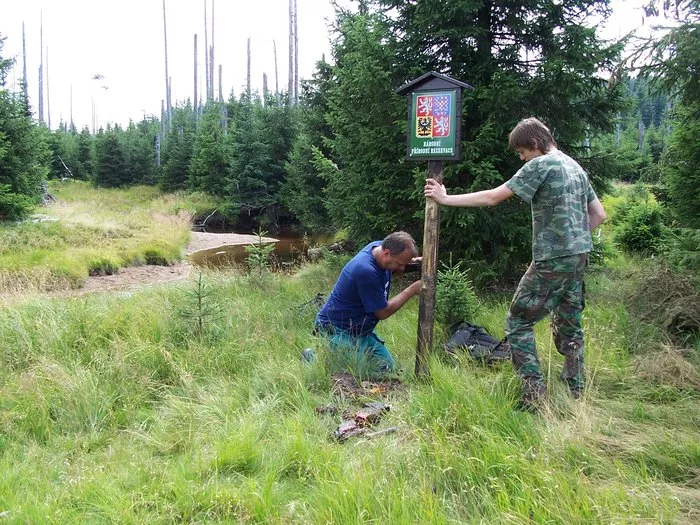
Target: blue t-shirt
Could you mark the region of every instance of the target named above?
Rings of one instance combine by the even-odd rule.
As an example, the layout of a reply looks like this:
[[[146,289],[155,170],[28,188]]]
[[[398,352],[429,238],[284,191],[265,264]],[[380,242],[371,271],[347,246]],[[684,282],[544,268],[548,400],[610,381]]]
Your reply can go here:
[[[391,271],[380,268],[372,254],[372,249],[381,245],[382,241],[373,241],[366,246],[345,265],[328,299],[317,315],[315,324],[322,326],[330,324],[336,328],[349,331],[353,335],[364,335],[373,331],[379,320],[373,313],[384,308],[388,305],[388,300],[391,276]]]

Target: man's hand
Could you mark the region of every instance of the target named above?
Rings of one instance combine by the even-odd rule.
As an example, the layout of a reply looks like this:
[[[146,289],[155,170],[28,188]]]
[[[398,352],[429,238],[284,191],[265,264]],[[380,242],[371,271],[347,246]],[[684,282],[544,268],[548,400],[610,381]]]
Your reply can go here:
[[[421,293],[422,287],[422,280],[417,280],[412,283],[408,288],[411,292],[412,296],[418,295]]]
[[[424,193],[425,197],[431,198],[439,204],[443,204],[444,200],[447,196],[447,192],[445,186],[434,179],[426,179],[426,184],[424,188]]]
[[[412,258],[410,262],[406,266],[403,273],[414,273],[418,272],[420,274],[422,267],[422,256]]]

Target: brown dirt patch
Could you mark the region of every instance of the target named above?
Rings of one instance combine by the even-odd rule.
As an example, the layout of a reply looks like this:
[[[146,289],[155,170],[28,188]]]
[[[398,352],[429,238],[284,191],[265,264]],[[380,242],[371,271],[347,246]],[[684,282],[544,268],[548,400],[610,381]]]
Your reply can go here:
[[[181,262],[170,266],[157,266],[151,265],[135,267],[128,267],[120,269],[119,272],[111,275],[97,276],[91,276],[80,289],[74,292],[78,294],[137,288],[143,287],[148,285],[159,284],[188,278],[191,271],[191,265]]]

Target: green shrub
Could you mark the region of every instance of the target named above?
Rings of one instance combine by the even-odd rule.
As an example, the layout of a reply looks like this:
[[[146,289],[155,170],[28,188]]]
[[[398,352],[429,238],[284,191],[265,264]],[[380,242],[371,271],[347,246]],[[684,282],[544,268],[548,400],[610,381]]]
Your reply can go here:
[[[615,237],[616,243],[626,252],[644,255],[653,255],[659,252],[663,238],[664,228],[661,209],[657,204],[648,202],[639,202],[629,207],[626,211],[624,220],[616,227]]]
[[[18,220],[27,216],[32,210],[34,206],[34,200],[25,195],[13,193],[10,185],[0,184],[0,221],[13,220]]]
[[[593,249],[589,255],[589,262],[592,267],[601,268],[605,266],[607,261],[611,259],[614,255],[615,251],[609,240],[603,236],[602,228],[592,234]]]
[[[471,321],[475,316],[478,309],[478,300],[472,283],[469,277],[469,270],[461,270],[461,262],[454,265],[443,264],[443,268],[438,270],[438,277],[436,289],[436,320],[446,326],[463,321]]]
[[[670,265],[675,269],[688,271],[696,276],[700,274],[700,229],[676,228],[669,231],[668,237],[664,247],[666,257]]]

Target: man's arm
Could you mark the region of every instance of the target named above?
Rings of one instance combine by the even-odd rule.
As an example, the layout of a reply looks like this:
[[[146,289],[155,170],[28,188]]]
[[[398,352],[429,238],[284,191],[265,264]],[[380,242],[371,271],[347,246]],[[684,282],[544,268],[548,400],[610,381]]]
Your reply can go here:
[[[588,203],[589,227],[589,231],[594,231],[606,218],[606,213],[603,207],[598,198],[596,198]]]
[[[411,298],[416,295],[420,294],[422,286],[422,281],[419,280],[414,282],[398,294],[390,299],[386,307],[380,310],[375,311],[374,314],[378,319],[383,320],[391,316],[397,311]]]
[[[450,206],[465,207],[479,207],[494,206],[505,200],[514,194],[505,183],[493,189],[464,194],[448,195],[444,185],[433,179],[427,179],[424,191],[425,196],[433,199],[439,204]]]

